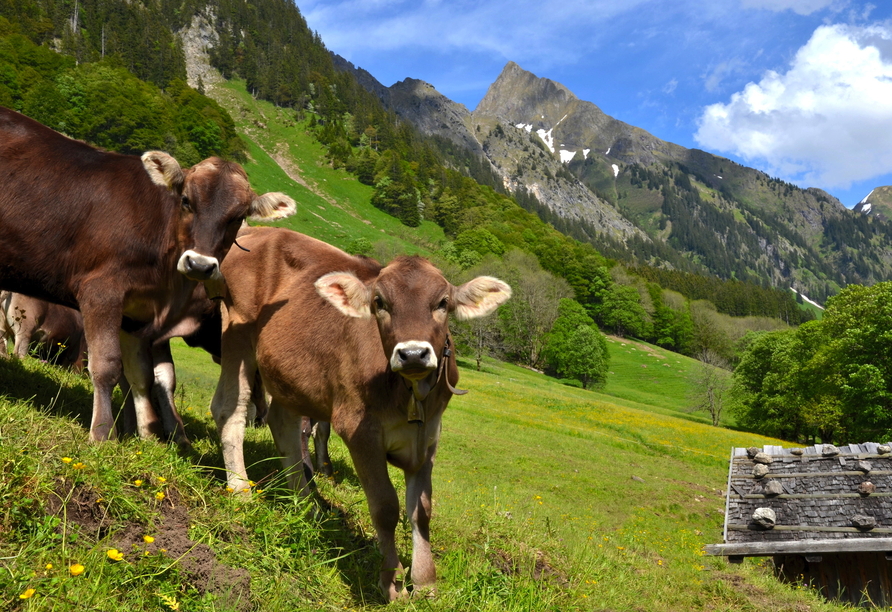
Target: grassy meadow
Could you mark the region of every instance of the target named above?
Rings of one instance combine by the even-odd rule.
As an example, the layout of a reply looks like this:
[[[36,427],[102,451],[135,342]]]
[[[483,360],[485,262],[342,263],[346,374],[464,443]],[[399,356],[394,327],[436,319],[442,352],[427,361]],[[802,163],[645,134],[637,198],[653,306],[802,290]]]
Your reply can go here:
[[[269,429],[249,429],[245,447],[250,477],[258,484],[250,497],[234,496],[225,491],[220,445],[208,408],[219,370],[204,353],[174,342],[179,383],[177,401],[194,446],[186,451],[154,441],[87,442],[92,390],[89,380],[32,359],[0,362],[0,610],[250,611],[311,610],[573,611],[841,611],[801,586],[778,583],[767,563],[752,559],[736,567],[702,554],[703,545],[721,542],[726,478],[731,447],[783,443],[710,425],[705,415],[686,412],[690,373],[696,362],[642,343],[611,338],[611,364],[606,389],[594,393],[513,365],[487,360],[481,372],[462,359],[460,387],[471,392],[453,399],[446,414],[434,476],[432,540],[439,574],[438,595],[385,605],[377,589],[378,554],[365,500],[344,446],[333,437],[334,479],[317,479],[318,497],[306,501],[284,489]],[[248,172],[256,192],[285,191],[298,202],[298,214],[280,224],[344,247],[360,236],[376,244],[375,256],[384,259],[397,252],[430,253],[444,237],[432,223],[411,231],[369,204],[371,189],[325,163],[321,149],[290,112],[252,99],[237,82],[215,88],[211,94],[229,110],[249,144]],[[404,564],[410,562],[411,532],[405,519],[398,529],[398,545]],[[391,471],[398,490],[403,488],[401,472]]]
[[[637,374],[635,360],[659,358],[610,343],[614,374],[603,393],[584,391],[519,367],[488,360],[480,373],[463,360],[460,386],[472,392],[454,398],[448,409],[434,475],[434,519],[432,533],[439,575],[438,597],[391,604],[395,610],[838,610],[805,589],[775,581],[768,565],[753,559],[738,567],[702,554],[703,544],[721,542],[727,460],[732,446],[760,445],[776,441],[695,422],[668,399],[649,408],[646,402],[662,386],[675,392],[684,383],[674,368],[650,367],[650,389]],[[375,585],[379,558],[364,498],[343,444],[333,438],[334,480],[319,479],[319,499],[307,502],[283,490],[269,430],[250,429],[246,445],[249,473],[259,489],[248,499],[227,494],[222,476],[222,458],[208,407],[218,369],[207,356],[178,342],[174,346],[179,375],[178,401],[194,446],[188,453],[154,441],[129,440],[95,445],[87,443],[91,391],[88,379],[36,361],[0,361],[4,395],[0,400],[0,608],[18,610],[168,610],[351,610],[384,607]],[[400,553],[408,564],[412,534],[405,520],[398,530]],[[402,487],[401,472],[391,471],[398,490]]]

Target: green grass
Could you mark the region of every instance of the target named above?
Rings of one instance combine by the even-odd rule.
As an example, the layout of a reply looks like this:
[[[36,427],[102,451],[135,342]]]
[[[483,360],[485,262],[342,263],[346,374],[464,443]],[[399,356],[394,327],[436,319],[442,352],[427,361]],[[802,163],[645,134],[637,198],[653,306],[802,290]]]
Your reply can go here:
[[[247,501],[224,492],[219,444],[207,408],[219,370],[207,356],[178,342],[174,347],[180,382],[178,401],[195,448],[182,456],[173,446],[138,440],[88,445],[89,381],[32,360],[0,363],[6,398],[0,401],[0,607],[26,610],[111,609],[124,605],[133,610],[171,609],[163,601],[177,601],[184,610],[319,610],[374,609],[383,605],[375,587],[378,556],[364,497],[342,442],[333,439],[334,480],[319,482],[320,496],[331,506],[308,505],[281,489],[274,449],[267,429],[250,429],[245,443],[250,475],[264,491]],[[489,610],[835,610],[810,593],[777,582],[766,567],[754,561],[739,567],[700,554],[703,544],[721,542],[723,495],[730,447],[780,442],[671,417],[672,405],[639,410],[603,394],[584,391],[518,367],[487,360],[482,373],[462,366],[460,386],[472,392],[454,398],[447,412],[434,477],[434,517],[432,541],[438,559],[438,598],[397,603],[388,609]],[[405,521],[398,530],[399,548],[406,564],[411,548],[411,533]],[[75,562],[86,566],[82,576],[71,576],[68,567]],[[113,547],[125,555],[120,562],[106,556]],[[402,487],[401,473],[391,471],[396,485]],[[34,597],[18,599],[30,587]]]

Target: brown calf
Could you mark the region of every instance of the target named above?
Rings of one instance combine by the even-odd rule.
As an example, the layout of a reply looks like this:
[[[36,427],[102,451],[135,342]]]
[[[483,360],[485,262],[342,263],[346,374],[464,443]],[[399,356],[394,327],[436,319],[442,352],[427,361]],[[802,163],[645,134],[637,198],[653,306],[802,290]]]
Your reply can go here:
[[[411,577],[414,588],[434,589],[435,571],[428,538],[431,509],[431,475],[444,411],[459,377],[448,328],[449,313],[465,320],[490,313],[510,296],[510,287],[498,279],[482,276],[456,288],[430,263],[419,257],[401,257],[385,267],[368,258],[354,257],[320,241],[286,230],[260,227],[238,242],[252,252],[231,251],[222,264],[228,287],[224,298],[221,376],[211,408],[220,431],[229,486],[238,491],[249,488],[242,450],[247,408],[257,369],[271,398],[268,422],[293,488],[302,489],[304,484],[301,466],[301,416],[328,422],[345,442],[368,501],[383,558],[379,584],[390,601],[405,593],[394,538],[401,505],[387,472],[387,462],[404,470],[406,481],[406,505],[413,532]]]
[[[281,194],[255,195],[240,165],[212,157],[184,171],[170,155],[155,151],[139,157],[105,152],[65,137],[16,112],[0,107],[0,288],[81,310],[90,354],[89,367],[95,388],[90,439],[101,440],[116,437],[111,407],[111,392],[123,368],[133,389],[140,435],[161,434],[161,426],[148,398],[153,366],[148,354],[152,341],[166,335],[183,335],[199,322],[190,314],[190,302],[198,282],[221,280],[219,266],[245,217],[276,218],[293,213],[294,201]]]

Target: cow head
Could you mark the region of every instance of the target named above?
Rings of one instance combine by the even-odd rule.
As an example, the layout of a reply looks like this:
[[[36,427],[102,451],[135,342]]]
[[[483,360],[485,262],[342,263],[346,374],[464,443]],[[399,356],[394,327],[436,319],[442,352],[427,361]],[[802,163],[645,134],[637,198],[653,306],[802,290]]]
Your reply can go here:
[[[436,267],[421,257],[400,257],[383,269],[374,280],[364,283],[351,273],[337,272],[324,275],[315,284],[318,293],[345,315],[362,318],[375,317],[381,336],[383,347],[391,368],[411,382],[420,381],[437,369],[445,347],[448,333],[448,315],[453,312],[459,320],[471,319],[489,314],[510,297],[512,289],[501,280],[486,276],[478,277],[458,287],[451,285]]]
[[[269,220],[287,217],[295,212],[295,202],[289,197],[280,193],[268,193],[259,197],[252,191],[245,172],[240,165],[214,157],[207,159],[184,172],[173,157],[160,151],[149,151],[142,156],[143,165],[154,183],[169,189],[181,198],[179,233],[181,242],[185,249],[178,259],[177,270],[188,278],[195,281],[222,280],[219,264],[233,243],[242,221],[246,218]]]

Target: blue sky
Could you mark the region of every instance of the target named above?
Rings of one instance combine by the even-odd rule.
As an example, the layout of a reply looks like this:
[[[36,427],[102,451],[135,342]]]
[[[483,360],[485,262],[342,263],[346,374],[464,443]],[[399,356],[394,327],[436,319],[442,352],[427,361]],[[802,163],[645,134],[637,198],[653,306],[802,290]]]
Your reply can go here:
[[[370,73],[386,86],[410,76],[429,82],[446,96],[473,110],[509,60],[534,74],[562,83],[580,98],[594,103],[610,116],[642,128],[664,140],[717,153],[805,187],[822,187],[851,208],[875,186],[892,184],[892,2],[845,0],[610,0],[296,0],[311,29],[318,31],[327,47]]]

